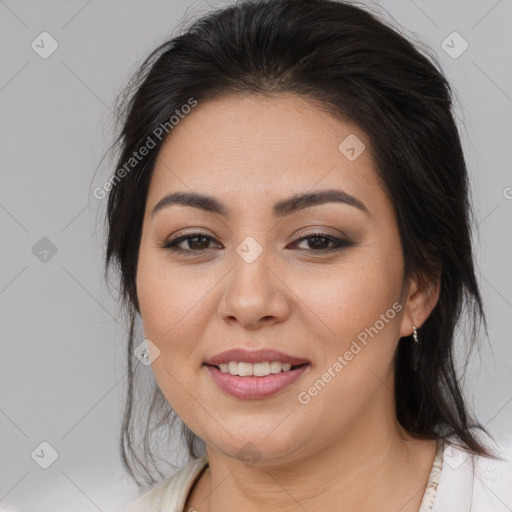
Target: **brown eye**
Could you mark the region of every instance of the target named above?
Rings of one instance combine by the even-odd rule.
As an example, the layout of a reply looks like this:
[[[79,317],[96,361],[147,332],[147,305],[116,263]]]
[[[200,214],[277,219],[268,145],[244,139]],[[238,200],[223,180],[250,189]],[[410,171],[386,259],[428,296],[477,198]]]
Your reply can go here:
[[[201,254],[211,248],[210,243],[215,240],[204,233],[197,232],[184,235],[179,237],[166,243],[162,248],[170,250],[178,254],[190,255],[197,254]],[[296,240],[293,245],[306,241],[308,247],[298,249],[313,253],[324,254],[334,252],[354,244],[348,240],[323,233],[314,233]],[[185,242],[188,244],[188,248],[179,246]]]
[[[316,233],[303,237],[294,242],[295,245],[300,242],[307,241],[308,247],[304,250],[315,252],[324,253],[333,252],[342,248],[352,245],[350,241],[336,237],[323,233]],[[328,244],[332,244],[330,248]]]
[[[184,235],[177,238],[166,243],[162,248],[168,249],[180,254],[185,253],[199,253],[208,249],[209,243],[215,239],[203,233],[192,233],[190,234]],[[184,242],[188,243],[189,248],[184,248],[179,246]]]

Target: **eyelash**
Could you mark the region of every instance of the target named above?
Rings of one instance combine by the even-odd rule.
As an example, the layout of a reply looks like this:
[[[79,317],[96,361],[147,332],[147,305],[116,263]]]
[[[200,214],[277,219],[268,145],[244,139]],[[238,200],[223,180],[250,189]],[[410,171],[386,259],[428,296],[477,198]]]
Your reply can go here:
[[[193,253],[200,255],[209,250],[208,248],[206,249],[193,250],[189,249],[182,249],[178,247],[181,242],[196,238],[204,238],[213,242],[213,238],[201,232],[196,232],[181,236],[164,244],[162,248],[175,252],[176,254],[189,255]],[[347,240],[323,233],[317,232],[319,233],[313,233],[296,240],[294,243],[303,242],[301,241],[319,238],[324,238],[334,244],[334,247],[327,249],[323,249],[316,251],[312,249],[301,249],[315,253],[326,254],[338,251],[349,246],[353,245],[353,243]]]

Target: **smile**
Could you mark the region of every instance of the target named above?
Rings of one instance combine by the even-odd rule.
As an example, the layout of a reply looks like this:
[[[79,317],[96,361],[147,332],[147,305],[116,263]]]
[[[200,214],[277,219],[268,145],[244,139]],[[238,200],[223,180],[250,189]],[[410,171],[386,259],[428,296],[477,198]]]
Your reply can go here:
[[[241,362],[231,361],[227,363],[222,363],[221,367],[205,365],[210,375],[219,388],[224,392],[236,398],[247,400],[268,398],[287,388],[297,381],[310,366],[306,363],[293,367],[288,363],[281,363],[277,361],[252,364]]]

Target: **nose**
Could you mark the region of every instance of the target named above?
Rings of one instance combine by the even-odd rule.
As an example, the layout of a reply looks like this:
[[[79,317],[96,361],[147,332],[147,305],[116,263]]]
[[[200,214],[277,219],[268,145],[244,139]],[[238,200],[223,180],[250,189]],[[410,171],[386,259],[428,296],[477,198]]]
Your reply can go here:
[[[284,321],[290,313],[290,290],[285,283],[284,277],[275,264],[273,265],[264,250],[257,259],[251,262],[246,261],[235,252],[233,260],[233,267],[225,278],[223,293],[219,305],[219,314],[225,321],[233,323],[238,322],[242,327],[252,330]]]

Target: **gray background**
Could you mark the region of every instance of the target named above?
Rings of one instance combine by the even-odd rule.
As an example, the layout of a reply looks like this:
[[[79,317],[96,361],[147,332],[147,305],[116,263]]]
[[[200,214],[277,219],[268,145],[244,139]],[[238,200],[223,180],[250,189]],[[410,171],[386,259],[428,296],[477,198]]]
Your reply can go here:
[[[1,440],[0,503],[25,511],[113,511],[132,500],[137,491],[124,475],[118,452],[118,439],[125,388],[125,328],[117,306],[102,280],[102,202],[92,196],[93,187],[102,185],[112,170],[106,162],[94,173],[112,138],[112,107],[115,96],[142,58],[169,35],[184,15],[195,17],[224,2],[150,1],[26,1],[0,0],[1,65],[0,70],[1,177],[0,200],[1,250],[0,287],[1,355],[0,418]],[[512,272],[510,268],[512,203],[512,181],[509,152],[512,139],[512,78],[510,61],[512,5],[510,0],[446,1],[393,0],[370,4],[433,48],[458,97],[457,118],[464,123],[463,136],[478,223],[477,265],[489,319],[489,340],[483,338],[481,356],[473,359],[465,385],[479,418],[498,438],[510,432],[512,413],[512,347],[508,320],[512,313]],[[58,459],[47,469],[42,469],[30,455],[46,440],[58,453]],[[440,44],[455,30],[470,44],[459,58],[450,57]],[[58,42],[58,49],[45,60],[30,45],[45,30]],[[58,252],[41,253],[48,245],[47,236]],[[461,40],[447,43],[460,50]]]

